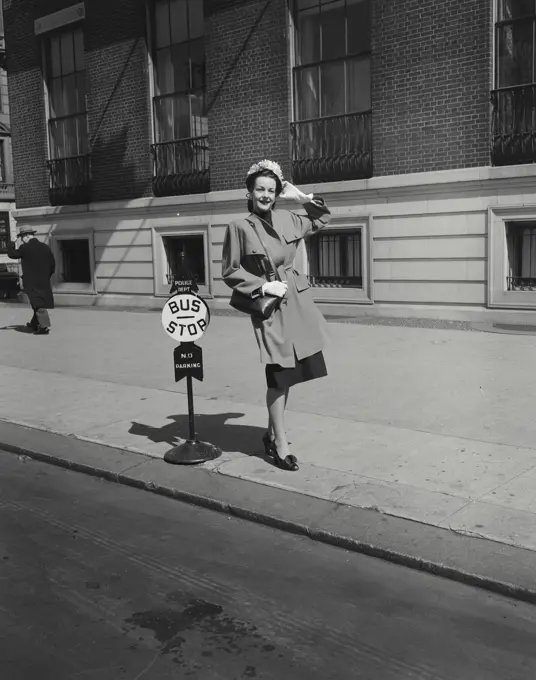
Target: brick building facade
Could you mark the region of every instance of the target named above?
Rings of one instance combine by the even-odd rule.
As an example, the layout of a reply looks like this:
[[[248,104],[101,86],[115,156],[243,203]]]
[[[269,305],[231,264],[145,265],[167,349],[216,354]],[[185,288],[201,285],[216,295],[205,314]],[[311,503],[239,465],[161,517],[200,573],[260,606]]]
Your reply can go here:
[[[252,162],[265,157],[280,161],[286,176],[307,189],[323,194],[333,210],[333,225],[300,251],[300,265],[307,270],[315,296],[326,313],[427,316],[449,318],[536,318],[536,201],[533,197],[536,162],[536,99],[535,46],[525,27],[536,24],[536,0],[473,0],[458,4],[441,0],[102,0],[74,3],[69,0],[4,0],[10,89],[18,224],[33,224],[56,251],[60,265],[55,286],[60,303],[161,305],[169,291],[169,277],[185,266],[199,278],[201,292],[216,307],[226,307],[229,291],[221,280],[221,251],[226,223],[245,213],[244,173]]]
[[[14,208],[14,189],[11,142],[10,108],[6,68],[6,57],[4,35],[2,8],[0,4],[0,298],[8,294],[8,290],[12,287],[4,278],[7,270],[18,270],[9,260],[6,254],[8,241],[13,237],[14,227],[11,218],[11,212]]]

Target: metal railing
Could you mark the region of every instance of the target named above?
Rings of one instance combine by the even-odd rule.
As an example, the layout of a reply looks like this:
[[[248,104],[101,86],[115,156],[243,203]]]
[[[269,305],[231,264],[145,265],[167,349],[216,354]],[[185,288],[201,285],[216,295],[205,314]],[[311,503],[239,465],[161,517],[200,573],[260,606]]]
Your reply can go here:
[[[507,291],[536,291],[536,277],[524,277],[516,276],[514,277],[507,277]]]
[[[12,183],[0,182],[0,195],[3,196],[10,195],[14,197],[14,184]]]
[[[291,124],[292,150],[292,171],[294,183],[302,184],[313,182],[320,182],[367,178],[372,176],[372,133],[371,112],[364,112],[297,122]]]
[[[50,178],[49,196],[51,205],[68,205],[90,203],[90,156],[86,154],[67,158],[53,159],[47,162]]]
[[[498,166],[536,162],[536,84],[530,84],[491,91],[492,115],[492,127],[491,152],[492,164]]]
[[[208,136],[192,138],[154,144],[151,148],[154,166],[153,173],[153,191],[156,196],[166,196],[205,193],[210,191],[209,153]]]

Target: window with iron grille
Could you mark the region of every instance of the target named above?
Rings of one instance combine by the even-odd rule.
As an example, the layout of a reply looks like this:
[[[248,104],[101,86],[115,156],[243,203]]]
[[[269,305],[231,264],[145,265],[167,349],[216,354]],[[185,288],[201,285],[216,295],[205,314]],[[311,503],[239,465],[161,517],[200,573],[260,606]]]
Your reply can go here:
[[[10,239],[10,229],[9,212],[0,212],[0,254],[4,254],[7,253],[7,246]]]
[[[337,231],[329,229],[309,239],[307,243],[309,264],[309,281],[312,286],[325,287],[345,287],[362,288],[363,284],[362,240],[362,229],[358,228]]]
[[[46,82],[48,98],[48,121],[50,152],[50,159],[66,159],[84,155],[88,150],[85,67],[83,32],[81,26],[73,29],[63,30],[46,36],[44,45]],[[64,164],[65,172],[70,168],[69,164]]]
[[[4,140],[0,140],[0,182],[6,182],[5,167],[5,144]]]
[[[507,256],[508,260],[507,281],[506,290],[511,291],[536,291],[536,222],[508,222],[506,226]]]
[[[305,120],[371,110],[370,81],[370,0],[296,0],[295,7],[296,47],[296,66],[294,70],[294,79],[296,102],[296,120]]]
[[[536,67],[535,35],[536,17],[536,0],[498,0],[498,20],[496,24],[496,88],[517,86],[535,83]]]
[[[154,101],[155,136],[158,143],[205,136],[208,132],[205,110],[205,56],[203,3],[198,0],[156,0],[154,4],[153,33],[154,77],[155,92]]]
[[[162,237],[167,261],[167,271],[166,275],[168,284],[172,283],[176,280],[195,279],[196,283],[201,286],[206,285],[204,236],[200,234],[192,235],[171,235]]]
[[[371,134],[370,17],[370,0],[294,0],[295,64],[293,71],[294,89],[294,122],[291,126],[293,142],[293,175],[296,182],[324,181],[372,176]]]
[[[152,147],[154,165],[153,190],[156,196],[202,193],[210,191],[208,132],[208,120],[205,109],[205,59],[203,2],[196,0],[153,0],[152,41],[154,93],[153,101],[155,136],[155,143]]]
[[[497,0],[497,20],[495,26],[495,89],[492,93],[493,119],[492,160],[495,165],[503,165],[532,162],[536,161],[536,0]]]

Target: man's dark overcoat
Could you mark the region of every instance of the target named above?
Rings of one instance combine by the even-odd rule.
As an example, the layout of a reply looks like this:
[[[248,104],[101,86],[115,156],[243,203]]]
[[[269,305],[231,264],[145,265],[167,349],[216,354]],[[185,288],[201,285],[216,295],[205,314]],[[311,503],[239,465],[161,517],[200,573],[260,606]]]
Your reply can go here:
[[[49,246],[35,238],[31,240],[23,244],[17,249],[12,241],[8,245],[8,256],[12,259],[20,259],[22,266],[23,289],[27,296],[33,309],[43,308],[54,309],[54,301],[50,279],[55,271],[55,259]]]

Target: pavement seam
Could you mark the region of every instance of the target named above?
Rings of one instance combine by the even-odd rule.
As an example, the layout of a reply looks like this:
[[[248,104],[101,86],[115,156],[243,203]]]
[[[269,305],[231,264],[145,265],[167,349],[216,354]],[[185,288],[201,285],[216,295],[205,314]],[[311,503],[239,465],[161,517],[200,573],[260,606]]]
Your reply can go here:
[[[464,510],[472,504],[474,504],[475,500],[478,500],[476,499],[470,499],[468,502],[446,517],[438,523],[438,526],[442,527],[443,526],[445,522],[447,522],[458,513]],[[451,529],[452,531],[456,531],[457,530]],[[450,530],[450,525],[449,528]]]
[[[531,465],[530,467],[514,476],[506,480],[489,491],[481,495],[474,500],[486,503],[488,501],[482,500],[484,496],[488,495],[512,482],[522,476],[536,469],[536,465]],[[499,504],[502,507],[509,507],[511,506],[506,506]]]
[[[319,528],[309,527],[301,523],[243,507],[206,496],[192,493],[154,482],[139,479],[129,476],[128,471],[140,465],[131,466],[122,471],[113,472],[104,468],[61,458],[51,454],[39,452],[23,446],[0,442],[0,447],[6,451],[60,467],[165,496],[183,502],[213,510],[255,523],[259,523],[285,532],[308,537],[312,540],[373,557],[452,580],[532,604],[536,604],[536,588],[532,590],[507,582],[483,576],[457,568],[376,545]],[[338,512],[339,508],[335,508],[334,513]]]

